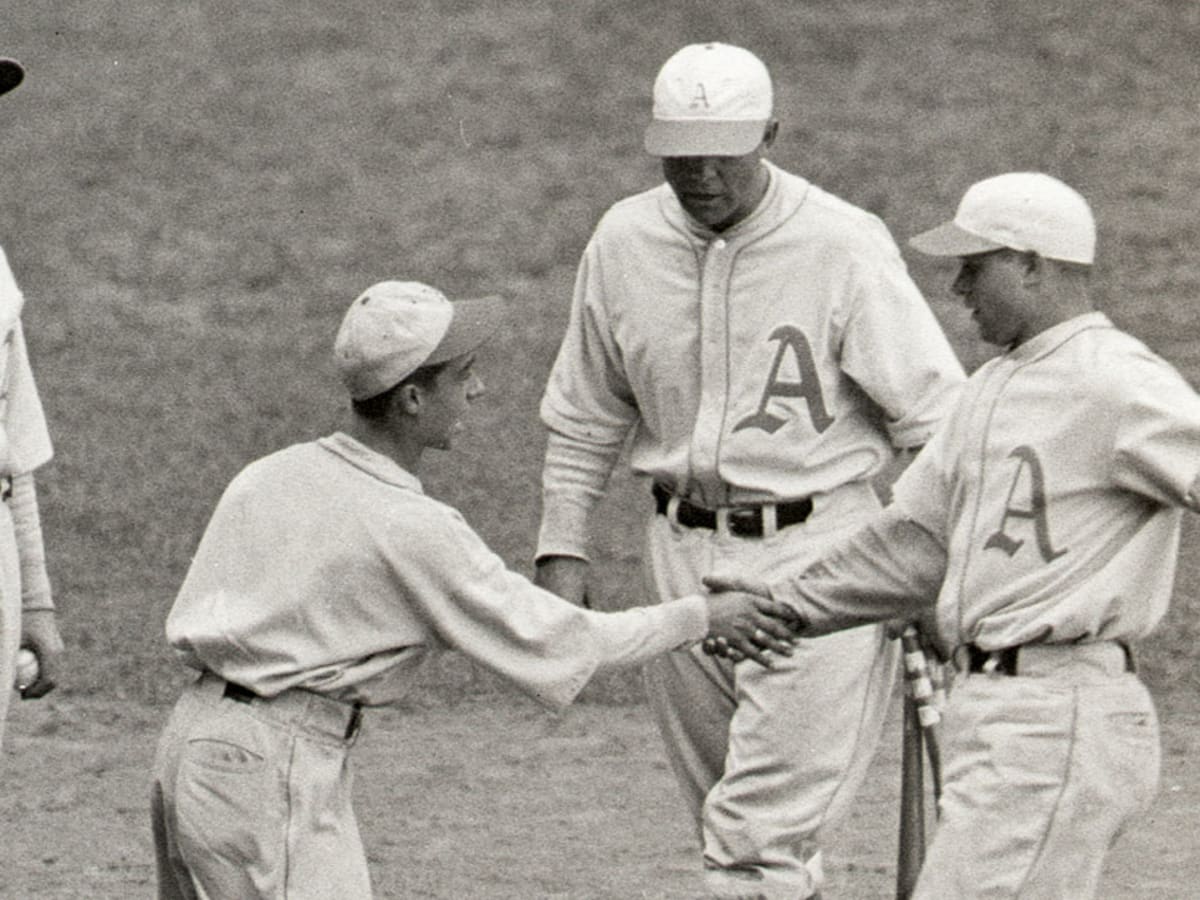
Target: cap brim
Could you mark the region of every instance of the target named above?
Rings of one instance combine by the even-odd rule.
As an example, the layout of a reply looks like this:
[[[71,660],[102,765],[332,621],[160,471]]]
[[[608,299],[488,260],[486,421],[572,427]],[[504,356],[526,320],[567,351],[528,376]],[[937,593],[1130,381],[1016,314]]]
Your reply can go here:
[[[506,311],[503,299],[496,295],[482,298],[452,301],[454,313],[447,331],[428,358],[422,363],[422,367],[446,362],[472,352],[496,334],[504,320]]]
[[[662,157],[705,156],[740,156],[750,153],[762,143],[769,120],[703,121],[682,119],[674,120],[655,119],[645,128],[644,147],[649,154]]]
[[[1003,248],[1004,244],[991,241],[967,231],[951,221],[910,238],[908,242],[915,249],[928,255],[950,257],[959,257],[988,252]]]
[[[6,58],[0,58],[0,94],[4,94],[18,86],[24,78],[24,69],[17,60]]]

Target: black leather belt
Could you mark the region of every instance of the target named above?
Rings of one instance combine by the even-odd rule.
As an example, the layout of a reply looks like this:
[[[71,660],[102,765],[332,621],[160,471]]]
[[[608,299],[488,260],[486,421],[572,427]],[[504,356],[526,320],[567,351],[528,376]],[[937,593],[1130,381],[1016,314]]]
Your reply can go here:
[[[762,507],[757,506],[727,507],[729,533],[742,537],[762,537],[764,533],[764,523]],[[682,527],[716,530],[718,521],[717,511],[694,504],[679,497],[675,520]],[[774,504],[777,530],[791,525],[803,523],[812,513],[814,505],[810,497],[802,500]],[[672,496],[669,490],[655,483],[652,488],[657,514],[667,515]]]
[[[1009,676],[1019,675],[1018,665],[1021,646],[1009,647],[992,651],[984,650],[973,644],[966,644],[967,668],[970,673],[982,673],[987,672],[998,673]],[[1120,643],[1125,655],[1126,670],[1130,672],[1137,671],[1132,652],[1128,645]]]
[[[986,651],[973,644],[966,644],[968,671],[972,673],[981,673],[985,671],[990,660],[996,660],[992,671],[1011,676],[1017,675],[1017,667],[1019,647],[1010,647],[995,651]]]
[[[223,691],[223,696],[234,701],[249,704],[260,697],[252,691],[238,684],[231,682],[226,682]]]
[[[13,482],[11,476],[4,476],[0,478],[0,502],[7,502],[12,498],[13,492]]]
[[[249,704],[262,699],[258,694],[243,686],[226,680],[223,691],[223,697],[240,703]],[[360,703],[354,703],[351,713],[344,736],[347,741],[356,735],[361,725],[362,719],[362,707]]]

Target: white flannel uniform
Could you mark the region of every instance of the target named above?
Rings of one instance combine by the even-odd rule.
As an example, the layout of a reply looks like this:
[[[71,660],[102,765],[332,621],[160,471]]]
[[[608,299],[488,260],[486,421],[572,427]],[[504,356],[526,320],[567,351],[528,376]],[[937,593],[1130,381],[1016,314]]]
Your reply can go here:
[[[1017,647],[1017,676],[976,671],[955,685],[946,714],[947,759],[941,817],[914,895],[920,898],[970,897],[1081,898],[1095,896],[1105,854],[1123,827],[1150,803],[1157,785],[1160,755],[1157,720],[1150,696],[1127,662],[1127,645],[1147,635],[1165,613],[1173,584],[1183,508],[1200,509],[1200,398],[1172,367],[1097,312],[1064,321],[985,365],[971,378],[953,415],[897,482],[890,512],[803,574],[773,584],[775,597],[793,603],[816,635],[868,621],[920,613],[936,594],[937,637],[947,652],[971,643],[985,652]]]
[[[698,591],[702,575],[723,567],[769,573],[797,564],[879,508],[870,481],[898,448],[922,445],[952,402],[964,373],[881,220],[766,162],[770,178],[767,193],[751,216],[719,235],[690,220],[667,184],[617,203],[600,221],[579,266],[569,324],[541,405],[542,418],[549,429],[538,554],[587,557],[587,519],[628,437],[632,468],[675,494],[709,508],[813,498],[814,511],[806,522],[750,539],[681,525],[651,511],[647,526],[646,576],[649,594],[663,600]],[[678,779],[701,832],[711,891],[738,896],[747,883],[762,896],[805,896],[815,884],[803,861],[814,854],[818,829],[843,810],[861,780],[882,724],[898,658],[877,627],[806,644],[770,672],[734,667],[692,649],[655,660],[647,669],[648,691]]]
[[[353,739],[354,706],[394,705],[411,690],[421,665],[440,652],[457,649],[551,707],[567,706],[598,668],[633,664],[702,637],[707,629],[707,607],[700,597],[669,606],[602,614],[576,608],[508,570],[454,509],[425,495],[416,476],[342,433],[279,451],[250,465],[233,480],[218,504],[166,623],[167,638],[186,664],[206,673],[184,693],[160,739],[155,778],[154,820],[161,897],[369,897],[366,861],[350,806],[350,777],[346,753]],[[261,697],[242,702],[224,695],[229,681]]]
[[[0,476],[7,477],[30,473],[51,459],[52,447],[42,407],[30,367],[20,318],[24,301],[3,252],[0,248]],[[19,559],[11,514],[7,504],[0,502],[0,745],[3,737],[4,723],[15,679],[15,661],[21,634],[22,585]]]

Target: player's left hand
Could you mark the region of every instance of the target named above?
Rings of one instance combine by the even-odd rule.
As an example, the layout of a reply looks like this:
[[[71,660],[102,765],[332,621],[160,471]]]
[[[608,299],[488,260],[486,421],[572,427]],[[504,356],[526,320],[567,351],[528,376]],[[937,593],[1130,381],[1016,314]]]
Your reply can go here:
[[[22,613],[22,632],[20,644],[32,650],[38,658],[38,676],[36,680],[21,691],[21,697],[26,700],[39,698],[50,692],[56,686],[61,659],[64,649],[64,645],[57,626],[54,610],[36,610]]]
[[[717,584],[716,590],[707,596],[709,607],[709,634],[701,645],[705,653],[726,658],[736,663],[749,658],[768,668],[772,665],[770,653],[791,656],[796,616],[791,608],[773,600],[765,586],[738,579],[710,579],[706,577],[703,582],[711,589]]]

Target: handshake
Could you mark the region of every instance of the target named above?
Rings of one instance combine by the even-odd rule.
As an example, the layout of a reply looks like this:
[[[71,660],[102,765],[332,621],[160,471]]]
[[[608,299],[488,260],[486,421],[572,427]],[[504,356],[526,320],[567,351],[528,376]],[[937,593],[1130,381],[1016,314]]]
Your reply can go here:
[[[709,615],[709,631],[702,645],[705,654],[726,658],[736,663],[746,659],[752,659],[767,668],[771,667],[770,653],[790,656],[796,637],[804,629],[804,622],[794,609],[773,599],[765,582],[734,576],[705,576],[702,581],[707,591],[705,596]]]

